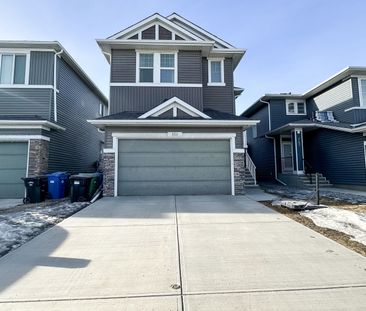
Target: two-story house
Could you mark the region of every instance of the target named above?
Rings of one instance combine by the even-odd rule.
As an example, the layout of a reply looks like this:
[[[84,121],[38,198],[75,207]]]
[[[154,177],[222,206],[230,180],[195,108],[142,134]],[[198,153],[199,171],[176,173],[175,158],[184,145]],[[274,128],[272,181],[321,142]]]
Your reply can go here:
[[[237,48],[175,13],[166,17],[155,14],[105,39],[97,41],[110,66],[110,98],[108,116],[89,121],[105,132],[105,144],[103,164],[104,170],[104,195],[158,195],[181,194],[240,194],[244,192],[244,181],[245,169],[244,165],[243,130],[258,122],[235,114],[235,98],[243,89],[234,88],[233,73],[246,51]]]
[[[100,116],[107,110],[107,99],[59,42],[17,41],[0,41],[0,198],[20,198],[24,196],[24,186],[21,177],[43,174],[48,172],[61,171],[75,172],[86,171],[95,171],[95,162],[99,160],[100,152],[104,138],[102,133],[98,132],[96,128],[89,124],[86,120]]]
[[[323,182],[326,178],[331,184],[366,189],[366,141],[365,137],[366,127],[366,67],[348,67],[303,94],[267,94],[258,100],[241,115],[246,117],[261,120],[259,124],[247,131],[248,151],[256,166],[258,180],[276,179],[287,184],[296,185],[305,185],[313,182],[312,172],[320,172],[323,176]]]

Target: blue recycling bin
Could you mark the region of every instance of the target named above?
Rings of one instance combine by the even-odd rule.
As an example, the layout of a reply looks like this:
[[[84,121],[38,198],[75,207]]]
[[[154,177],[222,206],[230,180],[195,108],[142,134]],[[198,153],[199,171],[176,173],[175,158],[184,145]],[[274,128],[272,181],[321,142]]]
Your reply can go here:
[[[68,182],[69,176],[70,175],[65,172],[54,172],[56,173],[48,174],[48,192],[50,196],[51,199],[57,199],[64,198],[66,194],[66,190],[68,186]]]

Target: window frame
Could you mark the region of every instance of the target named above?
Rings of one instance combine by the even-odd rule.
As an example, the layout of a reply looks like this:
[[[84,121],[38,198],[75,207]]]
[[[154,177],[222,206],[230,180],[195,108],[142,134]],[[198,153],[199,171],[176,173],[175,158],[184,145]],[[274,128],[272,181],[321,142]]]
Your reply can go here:
[[[224,73],[224,64],[225,58],[207,58],[208,62],[208,80],[207,85],[210,86],[225,86]],[[220,62],[221,74],[221,82],[212,82],[211,71],[211,63],[214,62]]]
[[[2,88],[7,87],[14,87],[18,86],[21,87],[25,85],[29,85],[29,77],[30,57],[30,50],[18,49],[0,49],[0,72],[1,74],[1,69],[2,59],[3,55],[11,55],[13,56],[12,63],[12,70],[11,83],[3,84],[0,83],[0,87]],[[15,71],[15,61],[16,55],[21,55],[26,57],[25,64],[25,72],[24,83],[20,84],[18,84],[14,83]]]
[[[153,50],[155,51],[149,50],[136,50],[136,78],[135,82],[139,85],[163,85],[170,86],[178,84],[178,51],[172,51],[168,50],[164,51],[163,50],[159,51]],[[153,54],[153,82],[140,82],[140,54]],[[161,67],[161,54],[167,54],[174,55],[174,67]],[[174,82],[161,82],[161,69],[167,69],[174,70]]]
[[[286,99],[286,115],[307,115],[306,102],[305,100],[300,100],[296,99],[294,100],[290,99]],[[299,113],[298,110],[298,104],[300,103],[304,104],[304,111],[303,113]],[[290,104],[293,103],[294,105],[294,112],[290,112],[289,109],[289,104]]]
[[[362,95],[362,81],[365,81],[366,84],[366,76],[361,76],[363,77],[358,77],[358,87],[359,97],[360,107],[365,108],[366,108],[366,98],[364,99]]]

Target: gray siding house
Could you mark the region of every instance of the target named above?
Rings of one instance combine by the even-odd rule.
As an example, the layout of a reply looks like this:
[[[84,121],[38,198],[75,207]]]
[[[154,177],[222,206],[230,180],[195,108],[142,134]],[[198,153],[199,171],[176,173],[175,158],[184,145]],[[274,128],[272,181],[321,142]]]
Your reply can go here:
[[[268,94],[262,97],[241,115],[261,121],[257,126],[250,129],[245,133],[248,141],[248,152],[253,159],[257,169],[257,179],[263,181],[273,179],[292,185],[306,185],[313,182],[313,174],[317,172],[322,174],[324,183],[328,180],[331,184],[354,188],[366,189],[366,141],[365,137],[366,127],[366,67],[348,67],[332,77],[303,94]]]
[[[48,172],[61,171],[75,172],[95,170],[95,162],[99,160],[104,137],[96,128],[85,120],[101,116],[107,109],[107,99],[61,45],[57,42],[15,41],[0,41],[0,198],[20,198],[24,196],[24,188],[21,177],[43,174]]]
[[[234,87],[233,73],[246,51],[237,48],[175,13],[166,17],[155,14],[105,39],[97,41],[110,66],[110,98],[108,115],[90,121],[90,123],[105,131],[105,146],[103,158],[104,178],[104,195],[114,196],[123,195],[213,194],[240,194],[244,192],[245,177],[251,178],[245,165],[245,157],[243,145],[243,130],[258,122],[235,114],[235,97],[239,95],[242,89]]]

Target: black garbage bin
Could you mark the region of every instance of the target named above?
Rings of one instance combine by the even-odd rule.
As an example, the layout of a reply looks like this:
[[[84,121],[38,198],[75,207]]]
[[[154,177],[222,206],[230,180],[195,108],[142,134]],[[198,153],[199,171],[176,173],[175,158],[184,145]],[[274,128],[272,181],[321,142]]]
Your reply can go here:
[[[90,184],[92,177],[88,176],[73,175],[69,178],[70,186],[70,198],[71,202],[81,202],[88,201],[90,200],[89,195],[89,190]]]
[[[23,201],[24,204],[33,203],[37,203],[41,202],[45,200],[48,192],[48,177],[46,176],[33,176],[29,177],[21,178],[23,179],[26,190],[26,195]]]

